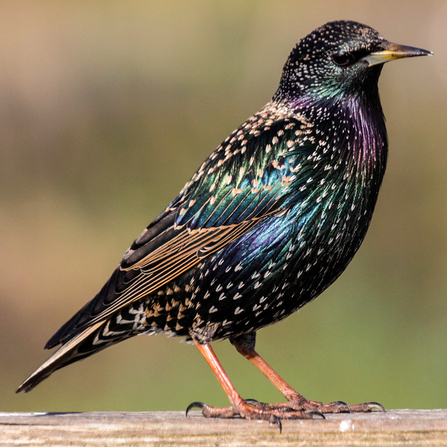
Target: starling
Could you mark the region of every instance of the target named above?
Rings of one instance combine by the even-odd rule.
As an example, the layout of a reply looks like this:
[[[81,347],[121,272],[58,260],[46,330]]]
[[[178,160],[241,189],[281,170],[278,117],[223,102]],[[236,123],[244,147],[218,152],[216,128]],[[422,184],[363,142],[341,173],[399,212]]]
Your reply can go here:
[[[308,418],[316,414],[381,409],[379,404],[372,402],[350,406],[340,401],[327,404],[306,399],[285,382],[255,351],[256,332],[263,327],[282,320],[321,294],[345,269],[363,241],[371,219],[384,173],[387,155],[387,135],[378,92],[378,80],[384,63],[395,59],[433,54],[426,50],[390,43],[371,27],[352,21],[334,21],[316,29],[296,45],[285,64],[278,89],[271,101],[233,132],[206,160],[174,200],[136,239],[99,293],[56,332],[46,345],[47,349],[60,345],[59,349],[16,390],[29,391],[56,370],[93,354],[109,346],[139,334],[167,333],[185,338],[197,346],[220,382],[231,404],[229,408],[216,408],[196,401],[187,408],[198,407],[206,417],[240,417],[269,420],[280,424],[281,418]],[[281,391],[287,403],[271,404],[243,399],[233,386],[210,346],[211,341],[227,339]]]

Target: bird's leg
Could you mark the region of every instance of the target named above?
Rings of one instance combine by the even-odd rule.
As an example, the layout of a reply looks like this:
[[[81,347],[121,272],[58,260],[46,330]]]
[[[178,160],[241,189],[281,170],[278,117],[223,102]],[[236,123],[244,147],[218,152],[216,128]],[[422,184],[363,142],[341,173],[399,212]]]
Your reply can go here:
[[[286,405],[276,408],[267,409],[261,408],[257,405],[254,406],[246,402],[238,393],[229,379],[223,368],[209,344],[200,344],[195,342],[196,346],[205,358],[224,390],[231,404],[231,407],[220,408],[212,407],[200,402],[194,402],[188,406],[187,413],[192,408],[196,407],[202,409],[202,414],[206,417],[216,417],[225,418],[239,416],[248,419],[260,419],[275,423],[281,428],[280,419],[299,419],[304,418],[308,419],[312,418],[315,413],[292,409]]]
[[[314,411],[324,413],[366,412],[370,412],[374,410],[385,411],[382,405],[375,402],[371,402],[355,405],[348,405],[342,401],[338,401],[326,404],[316,401],[309,400],[305,398],[291,387],[284,379],[282,379],[254,349],[254,340],[248,340],[244,336],[236,338],[232,338],[231,342],[235,347],[239,353],[249,360],[252,364],[268,378],[271,382],[284,396],[288,402],[276,404],[270,404],[253,401],[249,401],[257,407],[266,410],[270,410],[280,408],[285,406],[300,411]]]

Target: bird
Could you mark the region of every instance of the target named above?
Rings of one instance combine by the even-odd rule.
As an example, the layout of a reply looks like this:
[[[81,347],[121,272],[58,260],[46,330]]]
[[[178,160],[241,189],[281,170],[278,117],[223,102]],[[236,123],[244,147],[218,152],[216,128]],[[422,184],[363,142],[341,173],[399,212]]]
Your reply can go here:
[[[277,91],[269,102],[228,136],[202,164],[178,195],[134,241],[109,279],[93,299],[86,304],[51,337],[44,348],[60,347],[16,391],[29,391],[55,371],[135,335],[164,333],[183,338],[197,347],[213,371],[229,399],[230,407],[215,407],[195,401],[186,409],[199,408],[205,417],[236,417],[265,420],[281,425],[281,419],[310,418],[330,413],[382,410],[382,406],[375,402],[351,405],[341,401],[326,404],[306,399],[280,377],[255,349],[257,331],[284,319],[317,297],[342,274],[361,245],[371,221],[386,167],[388,147],[386,128],[377,84],[385,62],[403,58],[432,55],[431,51],[390,42],[371,27],[354,21],[339,20],[324,24],[299,41],[292,50],[284,66]],[[271,404],[241,397],[230,380],[211,347],[211,342],[228,339],[236,350],[260,370],[285,397],[286,402]]]

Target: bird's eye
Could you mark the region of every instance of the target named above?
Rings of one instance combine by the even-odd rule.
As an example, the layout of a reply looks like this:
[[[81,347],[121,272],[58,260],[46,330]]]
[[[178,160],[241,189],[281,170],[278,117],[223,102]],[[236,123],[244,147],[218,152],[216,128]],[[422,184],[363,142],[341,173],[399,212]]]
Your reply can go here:
[[[339,54],[334,54],[332,57],[333,62],[337,65],[341,67],[345,67],[350,65],[356,61],[356,57],[351,53],[341,53]]]

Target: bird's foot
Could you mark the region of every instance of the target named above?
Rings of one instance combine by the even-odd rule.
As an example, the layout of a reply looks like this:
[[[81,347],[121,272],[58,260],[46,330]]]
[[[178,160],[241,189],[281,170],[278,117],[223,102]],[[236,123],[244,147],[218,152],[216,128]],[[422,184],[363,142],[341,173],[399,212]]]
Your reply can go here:
[[[319,416],[324,419],[324,415],[320,412],[312,409],[308,410],[296,410],[290,407],[287,403],[275,405],[268,404],[264,404],[252,399],[243,400],[236,405],[231,407],[213,407],[200,402],[194,402],[189,405],[186,411],[186,417],[192,408],[198,408],[202,410],[202,416],[209,418],[231,418],[239,416],[246,419],[257,420],[264,420],[277,425],[281,432],[282,428],[281,419],[313,419],[314,416]]]
[[[247,401],[257,408],[266,411],[270,411],[284,407],[287,407],[296,411],[309,412],[317,412],[322,414],[327,413],[343,413],[366,412],[371,412],[375,410],[385,412],[384,406],[376,402],[369,402],[353,405],[349,405],[342,401],[332,402],[328,404],[324,404],[321,402],[309,400],[297,393],[289,398],[288,402],[284,403],[274,404],[263,403],[252,400]]]

